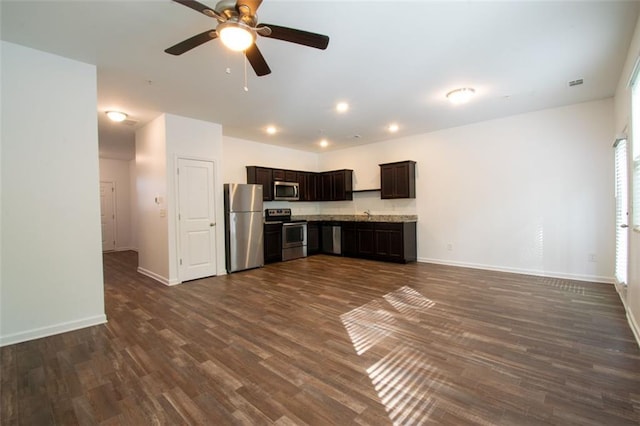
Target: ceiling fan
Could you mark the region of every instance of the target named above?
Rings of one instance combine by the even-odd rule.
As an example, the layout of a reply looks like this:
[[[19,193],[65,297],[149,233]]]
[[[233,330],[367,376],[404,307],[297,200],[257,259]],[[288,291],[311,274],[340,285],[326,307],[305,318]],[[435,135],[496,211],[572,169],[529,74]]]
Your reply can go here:
[[[165,52],[174,55],[180,55],[204,43],[219,37],[226,46],[233,50],[244,51],[245,56],[257,75],[261,76],[269,74],[271,71],[263,56],[255,43],[256,34],[266,37],[277,39],[323,50],[327,48],[329,40],[328,36],[290,28],[257,22],[256,12],[263,0],[222,0],[218,2],[214,9],[208,7],[194,0],[172,0],[219,21],[216,28],[203,32],[181,42],[165,50]]]

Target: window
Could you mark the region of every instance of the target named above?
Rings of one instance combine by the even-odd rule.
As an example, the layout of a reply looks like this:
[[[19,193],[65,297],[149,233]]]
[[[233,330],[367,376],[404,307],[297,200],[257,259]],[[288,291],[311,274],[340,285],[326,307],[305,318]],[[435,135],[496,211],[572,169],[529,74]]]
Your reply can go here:
[[[632,225],[634,230],[640,232],[640,79],[638,78],[640,73],[640,67],[637,65],[632,81],[632,106],[631,110],[632,118],[631,165],[632,181],[631,179],[632,191],[631,199]]]
[[[626,285],[627,281],[628,245],[628,175],[627,152],[627,139],[618,139],[614,145],[615,154],[615,207],[616,219],[615,223],[616,227],[615,238],[615,277],[618,283]]]

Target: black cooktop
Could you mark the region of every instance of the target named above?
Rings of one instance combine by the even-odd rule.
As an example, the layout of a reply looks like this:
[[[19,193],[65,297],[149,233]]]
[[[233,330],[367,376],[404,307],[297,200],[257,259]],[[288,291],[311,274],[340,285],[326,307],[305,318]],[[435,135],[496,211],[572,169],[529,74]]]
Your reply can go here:
[[[265,209],[265,222],[280,222],[293,223],[306,222],[306,220],[291,220],[291,208],[279,208],[277,209]]]

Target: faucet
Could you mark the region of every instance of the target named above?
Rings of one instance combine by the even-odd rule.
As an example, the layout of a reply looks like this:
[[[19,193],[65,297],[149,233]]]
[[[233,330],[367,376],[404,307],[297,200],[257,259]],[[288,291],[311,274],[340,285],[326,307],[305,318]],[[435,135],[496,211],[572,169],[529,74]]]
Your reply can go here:
[[[370,218],[371,216],[371,214],[369,209],[368,209],[364,211],[364,214],[368,215],[367,216],[367,218]]]

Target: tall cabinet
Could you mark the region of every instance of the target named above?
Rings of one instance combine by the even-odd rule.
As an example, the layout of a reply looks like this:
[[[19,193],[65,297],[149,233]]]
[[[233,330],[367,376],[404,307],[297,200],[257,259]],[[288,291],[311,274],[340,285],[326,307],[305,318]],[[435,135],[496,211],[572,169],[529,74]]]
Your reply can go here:
[[[269,168],[253,166],[247,166],[247,184],[258,184],[263,185],[263,201],[269,201],[273,199],[273,169]]]

